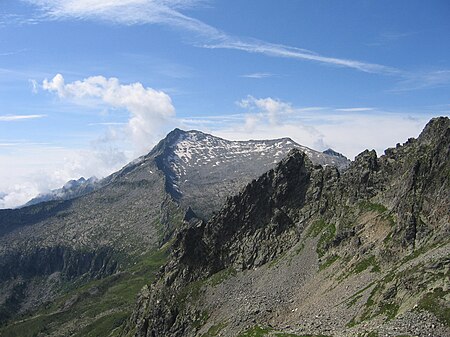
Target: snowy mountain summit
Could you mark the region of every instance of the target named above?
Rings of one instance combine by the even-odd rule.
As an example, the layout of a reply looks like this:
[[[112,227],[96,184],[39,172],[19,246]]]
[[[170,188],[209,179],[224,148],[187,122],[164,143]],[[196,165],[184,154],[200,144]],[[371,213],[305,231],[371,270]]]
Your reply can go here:
[[[231,141],[198,131],[184,131],[176,128],[166,136],[147,157],[151,157],[157,152],[161,153],[156,158],[160,168],[166,173],[168,187],[171,191],[172,195],[186,205],[190,205],[202,215],[210,215],[211,210],[217,209],[218,205],[223,202],[225,198],[238,192],[240,188],[253,179],[272,168],[287,155],[290,150],[297,148],[306,153],[314,164],[331,165],[343,169],[348,166],[349,161],[346,157],[319,152],[298,144],[289,138],[269,140]],[[204,200],[205,190],[209,190],[210,197]]]
[[[232,141],[194,130],[186,131],[175,129],[157,144],[150,153],[131,162],[119,171],[101,180],[94,178],[70,181],[62,188],[39,196],[27,203],[27,206],[45,201],[71,199],[82,196],[109,184],[123,179],[128,182],[147,180],[153,175],[162,173],[165,180],[165,190],[182,206],[191,206],[199,216],[208,217],[217,210],[227,197],[235,194],[246,184],[272,168],[288,154],[293,148],[297,148],[306,153],[314,164],[329,165],[335,166],[340,169],[345,169],[351,161],[340,154],[331,150],[322,153],[298,144],[289,138],[266,140]]]

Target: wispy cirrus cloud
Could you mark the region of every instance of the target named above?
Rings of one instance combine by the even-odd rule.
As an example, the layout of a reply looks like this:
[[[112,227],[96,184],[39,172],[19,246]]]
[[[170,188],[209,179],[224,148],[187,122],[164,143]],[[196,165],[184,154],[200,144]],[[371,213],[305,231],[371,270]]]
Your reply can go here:
[[[395,92],[410,91],[415,90],[440,87],[448,85],[450,82],[450,70],[434,70],[430,71],[420,71],[413,73],[404,73],[399,83],[390,91]]]
[[[109,0],[100,2],[96,0],[21,0],[38,8],[39,14],[28,20],[32,23],[41,20],[80,20],[103,21],[126,25],[153,24],[165,26],[189,33],[190,42],[197,47],[213,49],[224,49],[235,50],[275,57],[287,58],[313,62],[320,64],[352,69],[366,73],[379,74],[396,78],[399,83],[392,91],[397,92],[422,89],[446,85],[450,84],[450,70],[443,69],[432,71],[408,71],[386,65],[345,58],[324,55],[310,50],[249,38],[233,36],[202,21],[181,13],[185,10],[208,6],[210,1],[206,0]],[[408,36],[401,33],[386,33],[383,37],[384,39],[393,40]],[[254,73],[244,77],[261,79],[269,76],[265,73]]]
[[[279,57],[310,61],[318,63],[353,69],[369,73],[376,73],[388,75],[398,75],[402,72],[395,68],[383,65],[355,60],[335,57],[325,56],[309,50],[278,44],[270,43],[262,40],[232,36],[202,21],[183,14],[182,10],[195,8],[203,6],[209,2],[202,0],[110,0],[106,1],[88,0],[22,0],[37,7],[40,11],[40,20],[62,20],[66,19],[106,21],[127,25],[146,24],[157,24],[179,29],[194,34],[193,44],[201,48],[238,50],[253,53],[261,54],[274,57]]]
[[[234,36],[227,33],[202,21],[182,13],[183,11],[208,6],[211,1],[205,0],[109,0],[105,1],[89,0],[22,0],[22,2],[33,6],[38,10],[32,17],[16,16],[11,13],[9,20],[4,20],[3,25],[9,22],[34,23],[49,20],[79,20],[102,21],[125,25],[133,25],[154,24],[176,29],[189,34],[190,43],[200,48],[237,50],[274,57],[288,58],[312,62],[320,64],[352,69],[367,73],[378,74],[394,77],[398,82],[398,84],[391,92],[397,92],[424,89],[447,85],[450,83],[450,79],[447,74],[450,70],[440,69],[433,71],[409,71],[386,65],[345,58],[324,55],[310,50],[249,38]],[[381,39],[392,41],[410,35],[410,33],[385,33]],[[249,78],[265,78],[257,75]]]
[[[27,49],[19,49],[21,50],[10,51],[0,52],[0,56],[13,56],[27,51]]]
[[[374,39],[374,41],[367,43],[368,46],[377,47],[389,44],[396,43],[400,40],[407,38],[417,33],[415,32],[398,32],[386,31],[388,32],[383,32],[378,36]]]
[[[335,109],[336,111],[345,112],[358,112],[371,111],[375,110],[374,108],[370,107],[354,107],[350,108],[339,108]]]
[[[217,43],[204,44],[203,47],[213,49],[231,49],[245,51],[251,53],[263,54],[269,56],[311,61],[319,63],[349,68],[368,73],[375,73],[389,75],[397,75],[402,74],[400,70],[395,68],[378,64],[359,61],[355,60],[324,56],[309,50],[278,44],[269,43],[264,41],[252,39],[246,41],[242,39],[231,37]]]
[[[88,126],[113,126],[126,125],[126,123],[122,122],[100,122],[98,123],[89,123]]]
[[[253,73],[241,75],[240,77],[245,78],[257,79],[261,79],[268,78],[276,76],[275,75],[271,73],[259,72],[255,73]]]
[[[33,114],[29,115],[0,115],[0,122],[10,122],[27,120],[32,119],[37,119],[47,117],[47,115],[41,114]]]

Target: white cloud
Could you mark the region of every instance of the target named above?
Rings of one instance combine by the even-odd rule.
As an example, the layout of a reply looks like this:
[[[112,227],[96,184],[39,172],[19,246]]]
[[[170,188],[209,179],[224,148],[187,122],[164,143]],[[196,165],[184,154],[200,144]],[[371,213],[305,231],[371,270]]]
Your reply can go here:
[[[415,32],[391,32],[387,31],[389,32],[383,32],[372,42],[366,44],[369,46],[377,47],[390,44],[395,43],[402,39],[409,37],[417,33]]]
[[[265,73],[257,72],[259,73],[254,73],[241,75],[241,77],[245,78],[258,79],[262,79],[272,77],[275,75],[270,73]]]
[[[160,136],[161,132],[174,116],[175,112],[170,96],[163,92],[151,88],[145,87],[140,83],[126,84],[121,84],[117,78],[106,78],[102,76],[96,76],[87,78],[81,81],[77,81],[70,83],[65,83],[64,77],[59,73],[51,80],[44,80],[42,86],[44,90],[55,93],[62,99],[66,99],[78,104],[83,103],[86,99],[97,100],[108,107],[126,109],[130,114],[130,118],[126,126],[126,130],[135,148],[137,155],[147,152]]]
[[[38,92],[39,85],[37,81],[33,79],[29,79],[29,83],[31,87],[32,93],[37,94]]]
[[[351,108],[341,108],[335,109],[336,111],[347,112],[356,112],[373,111],[374,109],[375,108],[367,107],[355,107]]]
[[[17,121],[33,119],[37,119],[46,117],[46,115],[40,114],[35,114],[31,115],[0,115],[0,121],[7,122]]]
[[[124,125],[127,123],[117,122],[102,122],[98,123],[89,123],[88,126],[99,126],[97,125],[104,126],[113,126]]]
[[[237,103],[247,111],[240,115],[228,120],[219,126],[215,126],[208,122],[216,120],[202,117],[202,120],[194,120],[194,126],[208,131],[223,138],[240,140],[257,139],[268,139],[289,137],[301,144],[317,150],[324,150],[329,147],[341,152],[352,159],[358,154],[366,149],[375,149],[380,156],[386,148],[406,141],[409,137],[416,137],[433,115],[429,114],[418,115],[414,113],[403,112],[393,113],[370,107],[371,114],[367,114],[368,108],[353,108],[341,109],[340,113],[336,114],[336,108],[314,107],[295,107],[290,103],[269,97],[259,98],[249,96]],[[189,127],[190,123],[187,119],[185,126]],[[418,116],[413,119],[411,115]]]
[[[104,144],[98,144],[90,149],[71,149],[29,144],[18,144],[13,145],[15,151],[0,151],[0,176],[6,178],[0,180],[0,190],[3,194],[3,198],[0,198],[0,208],[10,208],[22,205],[40,193],[44,193],[62,186],[71,179],[77,179],[83,176],[87,178],[92,176],[103,177],[108,175],[124,166],[129,159],[127,155],[113,146],[108,146]]]
[[[416,90],[446,86],[450,83],[450,70],[440,69],[442,70],[424,71],[420,71],[413,73],[404,73],[401,81],[397,84],[395,88],[390,91],[394,92],[398,92]]]
[[[163,24],[184,29],[206,37],[218,38],[222,34],[220,31],[198,20],[182,14],[180,10],[192,8],[200,6],[207,2],[203,0],[106,0],[102,1],[92,0],[24,0],[24,1],[36,6],[42,11],[43,15],[42,19],[67,19],[90,20],[96,21],[101,20],[127,25],[144,24]]]
[[[398,69],[378,64],[364,62],[355,60],[324,56],[312,51],[279,44],[275,44],[253,39],[248,41],[241,39],[229,36],[218,43],[204,44],[202,47],[214,49],[232,49],[244,51],[252,53],[264,54],[270,56],[288,58],[311,61],[342,67],[350,68],[369,73],[376,73],[388,75],[400,75],[403,73]]]
[[[248,122],[247,120],[248,125],[255,125],[257,120],[263,121],[266,117],[269,123],[273,126],[278,124],[278,119],[280,115],[292,113],[293,109],[290,103],[283,102],[277,99],[269,98],[261,98],[257,99],[250,95],[238,102],[238,105],[251,111],[257,111],[258,115],[247,115]]]

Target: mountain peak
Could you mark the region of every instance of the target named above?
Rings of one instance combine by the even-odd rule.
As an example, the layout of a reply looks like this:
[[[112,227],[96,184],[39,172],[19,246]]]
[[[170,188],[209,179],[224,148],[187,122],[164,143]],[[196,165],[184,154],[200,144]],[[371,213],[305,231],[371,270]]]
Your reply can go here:
[[[330,148],[328,148],[328,149],[322,152],[323,153],[328,155],[337,157],[342,158],[347,158],[344,155]]]
[[[176,128],[174,129],[167,134],[167,137],[171,136],[178,135],[186,134],[188,132],[185,130],[183,130],[179,128]]]
[[[47,193],[40,194],[26,203],[24,206],[28,206],[37,204],[42,202],[56,200],[67,200],[71,199],[76,198],[89,193],[101,186],[101,181],[93,175],[91,178],[85,179],[84,177],[80,177],[78,180],[74,179],[67,182],[61,188],[52,190]]]
[[[441,138],[450,132],[450,119],[447,117],[440,116],[442,117],[437,117],[430,120],[427,124],[422,132],[419,137],[419,140],[427,142],[440,139]]]

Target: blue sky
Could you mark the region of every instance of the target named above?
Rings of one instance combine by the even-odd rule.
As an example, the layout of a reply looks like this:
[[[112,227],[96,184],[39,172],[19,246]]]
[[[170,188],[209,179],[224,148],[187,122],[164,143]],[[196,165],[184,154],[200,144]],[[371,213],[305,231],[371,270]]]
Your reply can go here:
[[[24,0],[0,2],[0,207],[15,207],[40,192],[61,186],[65,181],[82,176],[104,176],[119,168],[128,161],[145,153],[172,128],[198,129],[231,139],[290,137],[302,144],[320,150],[331,147],[351,158],[366,148],[375,148],[380,155],[383,149],[417,135],[431,117],[449,114],[450,108],[450,3],[446,1],[347,1],[127,0]]]

